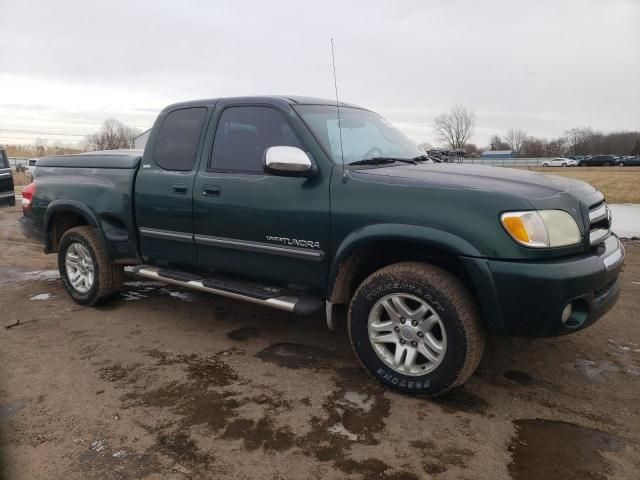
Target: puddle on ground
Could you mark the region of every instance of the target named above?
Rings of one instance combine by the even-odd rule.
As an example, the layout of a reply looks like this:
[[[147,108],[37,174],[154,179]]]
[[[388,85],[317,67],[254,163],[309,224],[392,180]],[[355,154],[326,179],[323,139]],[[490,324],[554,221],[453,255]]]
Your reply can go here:
[[[284,451],[293,447],[295,438],[294,435],[289,427],[276,427],[273,420],[270,416],[266,416],[255,422],[252,420],[243,418],[237,419],[230,423],[223,434],[223,438],[238,439],[242,439],[245,449],[252,451],[262,447],[266,451]]]
[[[310,368],[319,368],[328,360],[336,357],[333,354],[320,348],[301,344],[289,343],[278,343],[268,347],[256,354],[257,357],[266,362],[274,363],[279,366],[293,369]]]
[[[616,373],[621,373],[622,371],[620,367],[614,363],[608,360],[602,360],[601,362],[597,362],[585,359],[578,359],[572,366],[590,380],[600,383],[605,383],[605,374]]]
[[[446,413],[455,413],[459,411],[484,415],[489,407],[489,403],[487,401],[475,394],[465,390],[464,387],[457,387],[441,396],[440,396],[431,400],[442,408]]]
[[[509,370],[504,373],[504,377],[512,381],[517,383],[522,386],[527,386],[531,385],[535,382],[533,378],[528,373],[520,371],[514,370]]]
[[[567,422],[538,419],[515,420],[516,433],[509,448],[513,458],[508,470],[515,480],[564,479],[562,480],[602,479],[607,478],[611,471],[610,465],[600,453],[606,451],[618,451],[624,447],[623,441],[617,437],[608,433],[583,427]]]
[[[25,272],[25,271],[11,267],[0,267],[0,285],[19,283],[34,281],[44,281],[51,282],[59,279],[59,274],[58,270],[45,270]]]
[[[156,471],[159,466],[149,454],[140,454],[128,448],[112,449],[102,438],[91,442],[86,450],[81,453],[79,457],[79,461],[81,470],[92,477],[99,478],[110,478],[119,479],[142,478]],[[77,438],[73,440],[76,445],[82,446],[86,443],[84,439]]]
[[[13,416],[31,401],[27,399],[23,399],[8,403],[9,404],[0,405],[0,420],[11,418]]]
[[[227,333],[227,337],[232,340],[237,341],[245,341],[255,337],[259,336],[260,330],[256,328],[250,327],[243,327],[245,328],[240,328]]]
[[[192,302],[195,300],[194,293],[169,287],[164,283],[156,281],[125,281],[124,288],[120,293],[120,297],[125,301],[137,301],[145,299],[151,296],[169,296],[187,302]]]

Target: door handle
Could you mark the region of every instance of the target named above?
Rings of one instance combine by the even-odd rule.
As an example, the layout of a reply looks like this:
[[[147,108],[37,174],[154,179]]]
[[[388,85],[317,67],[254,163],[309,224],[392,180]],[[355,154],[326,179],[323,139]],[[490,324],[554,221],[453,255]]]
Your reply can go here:
[[[186,194],[187,192],[187,188],[186,184],[178,183],[177,183],[172,186],[172,189],[173,193],[178,194]]]
[[[221,193],[221,189],[219,186],[215,185],[204,185],[203,188],[202,195],[205,196],[219,197]]]

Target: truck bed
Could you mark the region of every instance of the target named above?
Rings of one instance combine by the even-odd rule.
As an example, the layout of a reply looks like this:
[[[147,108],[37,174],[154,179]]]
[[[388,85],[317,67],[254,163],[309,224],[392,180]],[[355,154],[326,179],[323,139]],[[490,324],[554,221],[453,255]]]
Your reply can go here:
[[[142,150],[117,150],[113,151],[91,152],[82,154],[45,157],[38,160],[35,172],[35,177],[41,193],[38,203],[33,206],[33,218],[43,230],[47,231],[46,227],[58,210],[67,212],[74,211],[86,218],[103,233],[103,239],[114,261],[136,259],[138,255],[137,242],[133,211],[134,183],[143,154]],[[47,243],[47,251],[52,248]]]

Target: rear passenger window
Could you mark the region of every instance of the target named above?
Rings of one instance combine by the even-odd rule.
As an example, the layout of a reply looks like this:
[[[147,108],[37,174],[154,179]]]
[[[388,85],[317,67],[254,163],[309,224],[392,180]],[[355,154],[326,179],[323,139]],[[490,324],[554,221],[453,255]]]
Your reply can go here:
[[[154,162],[162,168],[167,170],[188,171],[193,168],[200,136],[206,113],[206,108],[200,107],[176,110],[166,116],[161,126],[154,150]]]
[[[224,110],[221,116],[216,130],[212,155],[209,165],[210,169],[226,171],[263,172],[263,158],[265,150],[272,146],[292,146],[303,148],[282,113],[272,108],[264,107],[243,106],[241,107],[231,107]]]

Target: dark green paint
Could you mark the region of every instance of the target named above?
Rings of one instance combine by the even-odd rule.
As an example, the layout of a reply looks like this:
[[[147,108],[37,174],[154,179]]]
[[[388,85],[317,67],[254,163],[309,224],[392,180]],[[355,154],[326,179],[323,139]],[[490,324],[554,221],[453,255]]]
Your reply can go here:
[[[586,231],[588,207],[598,192],[585,182],[517,170],[455,164],[399,164],[370,167],[348,167],[343,175],[342,166],[332,161],[295,112],[295,103],[322,104],[324,100],[257,97],[188,102],[167,107],[156,120],[138,170],[139,154],[123,155],[115,169],[88,164],[88,156],[65,157],[67,163],[38,161],[37,199],[29,216],[47,231],[52,214],[66,207],[85,214],[88,222],[98,227],[113,256],[131,258],[160,265],[179,265],[190,270],[227,272],[237,276],[281,285],[294,284],[310,288],[326,298],[340,265],[357,248],[375,240],[409,240],[419,248],[436,248],[460,259],[475,289],[489,330],[497,333],[558,334],[559,312],[570,298],[584,298],[600,314],[616,300],[611,297],[604,308],[587,296],[617,275],[619,267],[607,273],[598,254],[590,253]],[[283,177],[269,174],[219,173],[206,171],[214,139],[215,127],[223,109],[233,105],[267,105],[283,112],[315,164],[315,175],[310,178]],[[576,219],[584,240],[579,245],[554,249],[533,249],[520,246],[509,237],[498,220],[504,210],[563,209]],[[174,109],[205,106],[208,110],[193,171],[183,172],[165,171],[153,163],[153,148],[162,119]],[[321,262],[264,253],[137,236],[138,227],[266,243],[268,235],[318,242],[325,255]],[[117,247],[108,234],[119,229],[128,235]],[[203,196],[205,185],[218,187],[221,196]],[[185,185],[185,192],[176,193],[172,189],[175,184]],[[520,315],[517,308],[526,305],[530,313]],[[68,167],[70,157],[80,168]]]

